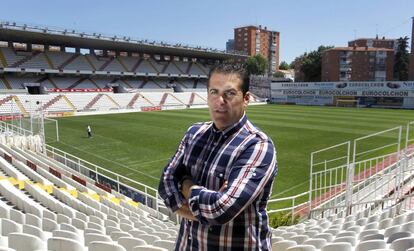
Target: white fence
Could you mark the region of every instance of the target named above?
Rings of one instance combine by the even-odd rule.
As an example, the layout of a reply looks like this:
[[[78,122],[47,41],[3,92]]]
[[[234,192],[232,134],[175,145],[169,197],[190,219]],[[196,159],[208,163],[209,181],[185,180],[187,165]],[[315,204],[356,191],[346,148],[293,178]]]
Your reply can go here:
[[[309,191],[293,196],[269,200],[269,214],[280,212],[287,212],[293,215],[306,216],[314,218],[325,217],[331,215],[348,215],[352,213],[375,210],[398,205],[400,209],[414,208],[414,138],[410,136],[410,129],[413,130],[414,121],[407,124],[405,131],[406,136],[404,141],[402,135],[403,127],[401,126],[389,129],[340,144],[311,153]],[[405,148],[401,149],[402,142],[405,141]]]

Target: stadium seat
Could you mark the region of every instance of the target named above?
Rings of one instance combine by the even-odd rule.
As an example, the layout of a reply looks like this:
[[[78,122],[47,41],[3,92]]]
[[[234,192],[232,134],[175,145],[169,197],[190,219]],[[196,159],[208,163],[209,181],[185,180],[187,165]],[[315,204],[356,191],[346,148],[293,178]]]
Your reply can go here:
[[[138,238],[132,237],[120,237],[118,240],[118,244],[119,244],[125,248],[127,250],[132,250],[133,248],[134,247],[139,246],[143,246],[148,244],[143,240]]]
[[[359,239],[361,240],[364,236],[368,235],[377,234],[379,233],[379,230],[377,229],[373,229],[369,230],[366,230],[362,231],[359,235]]]
[[[78,229],[81,230],[85,230],[87,226],[87,223],[84,221],[80,219],[75,218],[73,219],[72,220],[72,225]]]
[[[366,236],[362,237],[360,241],[374,240],[378,239],[380,240],[384,240],[384,236],[385,235],[381,234],[377,233],[379,234],[364,235]]]
[[[71,232],[79,234],[80,233],[78,229],[72,225],[65,223],[61,223],[60,226],[60,230],[70,231]]]
[[[80,237],[80,236],[73,232],[65,230],[55,230],[52,232],[52,236],[55,237],[61,237],[74,240],[79,242],[83,242],[83,238]]]
[[[1,247],[0,245],[0,251],[17,251],[14,249],[6,247]]]
[[[357,234],[358,234],[362,231],[362,227],[360,226],[355,225],[355,226],[350,227],[346,230],[348,231],[355,232]]]
[[[414,238],[412,237],[404,237],[406,238],[402,238],[398,239],[391,243],[390,248],[396,251],[404,251],[414,247]]]
[[[409,232],[397,232],[392,234],[388,237],[387,242],[387,243],[391,243],[396,240],[401,238],[410,237],[411,237],[411,233]]]
[[[152,245],[157,247],[164,248],[168,250],[174,250],[175,244],[175,242],[166,240],[157,240],[159,241],[154,241],[154,243]]]
[[[367,223],[369,224],[365,225],[364,230],[378,229],[378,222],[370,222],[372,223]]]
[[[296,232],[285,232],[287,233],[282,233],[280,236],[285,239],[288,239],[299,234],[295,233]]]
[[[46,241],[48,236],[47,235],[41,228],[35,226],[29,225],[23,225],[23,233],[24,233],[36,236],[40,238],[41,240]]]
[[[313,238],[317,239],[315,238],[320,238],[324,239],[328,242],[332,242],[334,238],[334,237],[335,236],[330,233],[323,233],[319,234],[313,237]]]
[[[391,236],[391,235],[400,231],[401,227],[400,225],[395,225],[397,226],[392,226],[385,229],[384,233],[384,237],[387,238]]]
[[[10,233],[8,236],[9,239],[8,244],[9,242],[9,247],[16,250],[17,251],[26,251],[41,250],[45,250],[46,244],[45,246],[45,242],[38,237],[36,236],[24,233]]]
[[[379,222],[378,229],[383,230],[381,229],[385,229],[391,226],[392,226],[392,218],[388,218],[384,219]]]
[[[98,234],[105,234],[100,230],[90,228],[86,228],[84,231],[85,234],[93,233]]]
[[[305,235],[296,235],[287,239],[294,241],[298,244],[301,244],[308,239],[309,239],[309,236]]]
[[[137,238],[139,238],[143,240],[148,244],[152,245],[154,241],[161,240],[161,238],[157,236],[149,234],[140,234],[142,235],[138,235]]]
[[[65,238],[59,237],[51,237],[53,238],[49,238],[47,242],[47,249],[50,251],[69,251],[67,250],[76,251],[85,251],[84,247],[80,244],[77,241]]]
[[[120,237],[132,237],[132,235],[127,232],[121,231],[115,231],[111,232],[110,236],[113,241],[117,241]]]
[[[355,236],[344,236],[342,237],[337,237],[333,242],[333,243],[344,242],[350,243],[353,246],[357,245],[356,244],[356,240]]]
[[[365,224],[369,221],[368,220],[367,218],[360,218],[362,219],[359,219],[356,221],[356,225],[361,226],[367,225]]]
[[[167,251],[169,250],[164,248],[147,245],[144,245],[142,246],[137,246],[132,249],[132,251]]]
[[[345,232],[341,232],[336,235],[337,239],[339,237],[343,237],[350,236],[355,237],[357,234],[355,232],[349,231],[343,231]]]
[[[8,219],[3,219],[5,218],[1,219],[1,235],[3,236],[7,236],[11,233],[15,233],[16,232],[21,233],[22,231],[22,225],[19,224],[14,222]]]
[[[285,250],[287,251],[316,251],[315,247],[311,245],[298,245],[296,246],[290,247]]]
[[[95,233],[88,233],[84,235],[85,246],[89,246],[90,243],[95,241],[108,242],[112,242],[111,238],[109,236],[101,234]]]
[[[25,216],[25,224],[35,226],[37,227],[41,227],[42,222],[41,218],[33,214],[29,214],[28,212]]]
[[[283,240],[283,241],[276,242],[272,244],[272,249],[275,250],[285,251],[287,248],[292,247],[297,245],[298,244],[294,241],[287,240]]]
[[[401,225],[401,231],[404,231],[414,233],[414,221],[410,221]]]
[[[118,244],[109,242],[94,241],[90,243],[89,242],[88,251],[127,251],[124,247]]]
[[[393,218],[392,220],[392,224],[393,226],[397,225],[401,225],[402,223],[406,222],[406,214],[402,214],[400,215],[399,215]]]
[[[352,251],[352,245],[350,243],[344,242],[346,243],[343,242],[339,243],[332,243],[327,245],[323,247],[322,247],[321,251]]]
[[[134,237],[138,237],[138,236],[143,234],[147,234],[146,232],[138,229],[133,229],[129,231],[128,232]]]
[[[363,241],[358,244],[356,248],[356,251],[366,251],[376,249],[381,249],[386,248],[386,244],[384,240],[369,240],[367,241]]]

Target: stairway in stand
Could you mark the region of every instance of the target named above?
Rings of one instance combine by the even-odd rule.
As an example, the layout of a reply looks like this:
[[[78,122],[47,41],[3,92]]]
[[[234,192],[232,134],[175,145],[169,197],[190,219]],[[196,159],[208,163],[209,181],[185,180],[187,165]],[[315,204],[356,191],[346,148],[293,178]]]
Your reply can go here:
[[[103,95],[104,94],[100,94],[96,95],[85,107],[84,110],[89,110],[91,109],[93,105],[95,105],[98,101]]]

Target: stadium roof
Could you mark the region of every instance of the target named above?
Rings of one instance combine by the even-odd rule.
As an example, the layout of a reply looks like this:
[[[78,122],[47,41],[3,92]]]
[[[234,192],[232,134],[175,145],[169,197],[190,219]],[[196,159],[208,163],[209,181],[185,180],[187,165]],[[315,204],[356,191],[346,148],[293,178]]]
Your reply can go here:
[[[46,27],[33,26],[29,26],[25,24],[18,24],[14,22],[0,22],[0,41],[37,44],[46,45],[71,47],[78,48],[104,50],[108,50],[124,52],[132,52],[152,54],[157,54],[195,58],[218,59],[223,60],[236,57],[247,57],[247,55],[232,53],[227,53],[221,50],[210,48],[203,48],[200,46],[193,46],[178,44],[173,45],[168,43],[143,39],[139,40],[124,36],[109,36],[96,33],[90,34],[73,30],[50,29]]]

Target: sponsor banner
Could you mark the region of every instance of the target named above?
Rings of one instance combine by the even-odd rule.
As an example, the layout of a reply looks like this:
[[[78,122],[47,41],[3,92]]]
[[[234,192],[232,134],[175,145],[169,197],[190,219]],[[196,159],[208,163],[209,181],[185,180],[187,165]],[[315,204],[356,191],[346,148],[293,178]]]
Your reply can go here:
[[[74,116],[75,113],[73,112],[49,112],[45,115],[47,115],[47,117],[63,117]]]
[[[49,92],[112,92],[112,89],[108,88],[97,88],[79,89],[62,89],[54,88],[52,89],[48,89]]]
[[[279,83],[271,83],[271,90],[337,90],[360,91],[364,90],[369,91],[414,91],[414,81],[373,81],[371,82],[297,82],[293,83],[291,82],[287,83],[283,82]]]
[[[6,121],[17,120],[23,118],[23,115],[0,115],[0,121]]]
[[[414,91],[400,90],[341,90],[329,90],[322,90],[272,90],[272,96],[344,96],[357,97],[355,96],[364,97],[414,97]]]
[[[141,107],[141,111],[145,112],[146,111],[158,111],[162,110],[162,107],[160,106],[147,106],[145,107]]]

